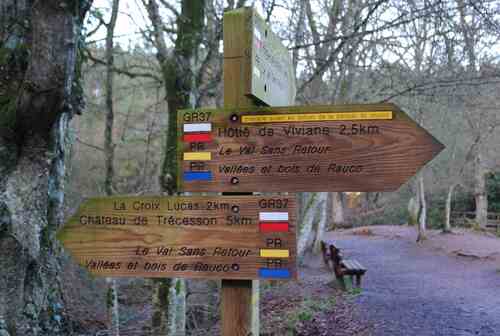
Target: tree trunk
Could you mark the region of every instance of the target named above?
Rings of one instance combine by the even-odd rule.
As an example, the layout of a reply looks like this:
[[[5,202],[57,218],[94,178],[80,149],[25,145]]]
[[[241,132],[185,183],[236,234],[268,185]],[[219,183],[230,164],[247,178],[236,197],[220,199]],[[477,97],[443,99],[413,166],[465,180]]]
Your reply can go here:
[[[172,286],[172,289],[175,290],[175,295],[172,297],[176,300],[173,304],[175,308],[175,328],[176,332],[175,336],[184,336],[186,333],[186,310],[187,306],[186,301],[186,280],[182,279],[176,279],[175,286]]]
[[[83,17],[92,1],[83,3],[67,0],[49,1],[25,1],[5,0],[0,3],[0,214],[0,315],[5,319],[7,331],[12,335],[69,335],[71,322],[66,320],[61,288],[59,254],[55,237],[56,231],[63,223],[64,184],[66,155],[69,151],[68,126],[73,114],[81,111],[81,101],[77,53]]]
[[[332,195],[331,201],[332,205],[331,210],[333,213],[333,224],[334,228],[337,228],[342,226],[344,222],[344,211],[342,197],[342,193],[340,192],[333,192]]]
[[[410,198],[408,205],[408,224],[412,226],[414,225],[418,225],[418,219],[420,207],[419,198],[418,193],[416,197],[414,197]]]
[[[113,94],[113,89],[114,75],[113,71],[114,65],[114,45],[113,41],[119,6],[119,0],[113,0],[110,21],[106,26],[107,29],[106,44],[106,116],[104,144],[106,173],[105,178],[105,191],[107,195],[112,195],[114,192],[113,188],[114,166],[114,152],[113,133],[114,117]]]
[[[313,232],[314,221],[316,214],[317,205],[319,196],[318,193],[304,193],[304,201],[300,223],[298,239],[297,248],[297,256],[299,260],[303,258],[307,250],[310,246],[311,236],[313,236],[314,230]]]
[[[111,17],[109,22],[106,26],[107,30],[106,41],[106,117],[104,140],[105,162],[106,169],[104,187],[105,191],[108,196],[114,194],[113,182],[114,176],[114,145],[113,138],[114,116],[113,95],[114,69],[114,45],[113,41],[119,6],[119,0],[113,0],[111,11]],[[108,328],[113,336],[120,336],[119,317],[117,283],[115,279],[107,278],[108,288],[107,306],[108,312]]]
[[[152,327],[152,335],[174,335],[168,327],[168,317],[171,313],[171,308],[169,304],[171,296],[170,293],[170,286],[172,279],[159,279],[153,281],[154,288],[153,289],[153,298],[152,302],[153,306]]]
[[[456,183],[452,183],[449,187],[448,189],[445,207],[445,221],[443,231],[443,233],[450,233],[452,232],[451,223],[451,205],[452,197],[454,189],[457,185]]]
[[[476,208],[476,221],[479,226],[483,228],[487,226],[487,218],[488,204],[486,186],[486,171],[484,168],[484,164],[482,161],[482,157],[481,153],[477,150],[476,155],[474,162],[474,193]]]
[[[321,250],[321,241],[326,231],[328,224],[331,219],[331,207],[332,201],[331,194],[333,193],[327,192],[320,192],[318,196],[319,196],[318,205],[318,212],[319,216],[317,224],[317,228],[315,238],[313,243],[312,248],[314,254],[320,254]]]
[[[108,285],[107,300],[108,325],[108,328],[113,336],[120,336],[119,320],[118,297],[117,286],[116,279],[110,278],[105,278]]]
[[[424,182],[424,178],[422,172],[418,178],[419,188],[418,186],[419,200],[420,208],[418,224],[418,233],[417,242],[421,242],[426,240],[426,227],[427,209],[425,195]]]
[[[169,54],[164,38],[164,25],[162,21],[157,0],[149,0],[146,7],[150,19],[152,23],[154,39],[157,50],[157,59],[162,69],[163,80],[165,85],[168,110],[168,121],[163,163],[159,180],[162,191],[171,195],[177,193],[177,114],[179,109],[193,107],[196,101],[196,70],[198,66],[198,50],[201,43],[205,14],[205,0],[194,1],[183,0],[181,4],[181,14],[177,19],[177,35],[173,52]],[[170,335],[181,336],[185,334],[186,294],[186,285],[184,279],[164,279],[155,281],[155,291],[153,295],[154,310],[153,327],[154,335]]]
[[[330,219],[329,213],[331,209],[328,205],[328,202],[331,201],[330,196],[328,192],[319,192],[315,193],[305,193],[305,198],[300,223],[301,223],[298,240],[297,249],[297,255],[299,259],[302,259],[307,251],[311,251],[314,253],[319,253],[320,247],[320,241],[326,230],[328,222]]]
[[[163,38],[163,24],[160,14],[158,5],[156,0],[150,0],[147,7],[148,13],[153,26],[155,42],[158,50],[157,58],[162,70],[163,81],[165,85],[168,109],[168,124],[166,146],[160,179],[161,189],[170,194],[177,192],[177,168],[177,159],[176,155],[177,145],[177,113],[178,109],[193,107],[196,100],[194,92],[196,88],[195,82],[198,59],[198,50],[201,40],[204,24],[204,15],[205,1],[192,1],[186,0],[182,1],[181,16],[177,18],[177,36],[173,53],[170,56]]]

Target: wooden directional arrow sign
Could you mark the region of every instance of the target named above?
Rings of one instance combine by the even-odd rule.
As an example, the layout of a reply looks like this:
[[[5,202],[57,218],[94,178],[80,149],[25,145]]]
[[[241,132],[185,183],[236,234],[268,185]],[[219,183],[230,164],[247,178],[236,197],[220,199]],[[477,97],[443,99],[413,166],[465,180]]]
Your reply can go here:
[[[78,211],[58,233],[58,238],[80,264],[96,275],[108,276],[213,278],[222,279],[296,279],[295,251],[295,198],[285,196],[185,197],[114,197],[90,199],[83,203]]]
[[[445,147],[392,103],[370,105],[354,105],[215,109],[182,110],[179,115],[178,154],[179,164],[178,180],[179,188],[184,191],[284,192],[301,191],[394,191],[398,188]]]

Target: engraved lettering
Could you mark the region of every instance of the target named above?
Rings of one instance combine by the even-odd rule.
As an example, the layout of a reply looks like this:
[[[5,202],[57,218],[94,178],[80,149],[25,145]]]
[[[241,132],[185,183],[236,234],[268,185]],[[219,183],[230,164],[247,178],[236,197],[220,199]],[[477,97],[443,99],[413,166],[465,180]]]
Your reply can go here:
[[[85,225],[126,225],[126,218],[124,217],[112,216],[88,216],[82,215],[84,216],[80,216],[80,224]]]
[[[328,166],[327,172],[329,173],[346,174],[360,173],[364,170],[362,165],[345,165],[333,163]]]
[[[249,137],[250,133],[249,129],[248,127],[245,127],[241,128],[218,128],[218,136],[223,137]]]
[[[97,260],[91,259],[86,262],[86,265],[87,269],[96,271],[99,270],[119,270],[121,267],[121,262],[113,262],[105,260]]]
[[[230,175],[239,174],[253,174],[255,171],[255,166],[232,164],[234,165],[220,165],[219,168],[219,173],[224,174]]]
[[[331,146],[327,146],[307,145],[295,145],[294,147],[293,154],[326,154],[331,151]]]
[[[181,226],[206,226],[217,225],[217,218],[211,217],[183,217],[165,216],[156,216],[158,225]]]
[[[328,127],[298,127],[291,125],[290,126],[284,127],[282,128],[285,135],[288,136],[319,136],[317,135],[329,136],[330,134],[330,128]]]

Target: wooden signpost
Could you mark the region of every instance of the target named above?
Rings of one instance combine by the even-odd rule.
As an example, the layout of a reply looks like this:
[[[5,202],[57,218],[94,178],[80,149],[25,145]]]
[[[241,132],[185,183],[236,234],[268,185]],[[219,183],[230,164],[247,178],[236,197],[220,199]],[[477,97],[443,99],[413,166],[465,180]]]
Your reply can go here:
[[[106,197],[89,199],[83,203],[78,211],[58,233],[58,238],[77,261],[95,275],[105,276],[159,277],[180,277],[212,279],[296,279],[295,254],[296,239],[295,234],[295,197],[281,196],[246,196],[235,197],[215,196],[185,197]]]
[[[279,40],[251,8],[242,8],[225,13],[223,22],[224,44],[224,108],[253,107],[259,101],[271,105],[293,105],[295,95],[295,78],[289,53],[281,44]],[[255,280],[237,280],[223,279],[222,284],[222,312],[221,335],[226,336],[254,336],[259,335],[259,282]],[[192,141],[195,147],[200,142]],[[229,193],[234,190],[221,190]],[[289,71],[283,72],[283,68]],[[249,190],[252,192],[260,190]]]
[[[294,196],[276,196],[238,195],[234,193],[313,191],[394,191],[443,149],[443,145],[393,104],[286,107],[257,107],[256,104],[279,105],[293,105],[295,94],[294,76],[289,54],[278,39],[251,7],[224,13],[224,109],[183,110],[179,113],[178,130],[179,190],[193,192],[218,191],[234,194],[230,196],[134,197],[95,198],[86,201],[58,234],[58,238],[80,264],[97,276],[178,277],[222,279],[222,336],[258,336],[258,279],[296,279],[296,213]]]
[[[394,104],[372,104],[368,105],[352,105],[208,109],[184,110],[179,114],[178,157],[180,163],[178,175],[181,188],[187,191],[247,191],[256,190],[264,192],[298,191],[393,191],[397,189],[443,149],[443,145],[411,119]]]

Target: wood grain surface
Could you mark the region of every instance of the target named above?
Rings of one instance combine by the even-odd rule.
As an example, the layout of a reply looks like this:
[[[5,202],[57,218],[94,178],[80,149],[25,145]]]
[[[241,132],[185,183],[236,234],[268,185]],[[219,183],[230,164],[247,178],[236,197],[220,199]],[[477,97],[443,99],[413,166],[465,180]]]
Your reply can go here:
[[[183,160],[183,152],[192,151],[193,144],[182,141],[182,130],[179,134],[178,156],[180,161],[179,186],[183,191],[230,191],[239,192],[250,191],[273,192],[326,191],[392,191],[396,190],[445,147],[424,129],[417,124],[395,105],[391,104],[312,106],[183,110],[179,115],[179,126],[192,123],[193,116],[205,115],[205,123],[211,123],[212,141],[195,150],[211,153],[211,160],[193,165],[191,160]],[[240,118],[245,115],[275,115],[297,113],[306,114],[325,113],[362,112],[392,111],[394,117],[390,120],[366,120],[242,123]],[[183,173],[195,170],[211,172],[211,179],[206,181],[183,181]]]
[[[77,261],[95,275],[108,276],[149,277],[175,277],[225,279],[259,279],[259,268],[287,268],[290,272],[290,279],[296,278],[295,255],[296,238],[295,233],[295,202],[293,196],[231,196],[175,197],[111,197],[95,198],[85,201],[77,212],[58,233],[58,238]],[[259,216],[261,212],[287,213],[289,228],[288,232],[259,232]],[[260,249],[288,250],[290,257],[280,258],[269,258],[261,257]]]

